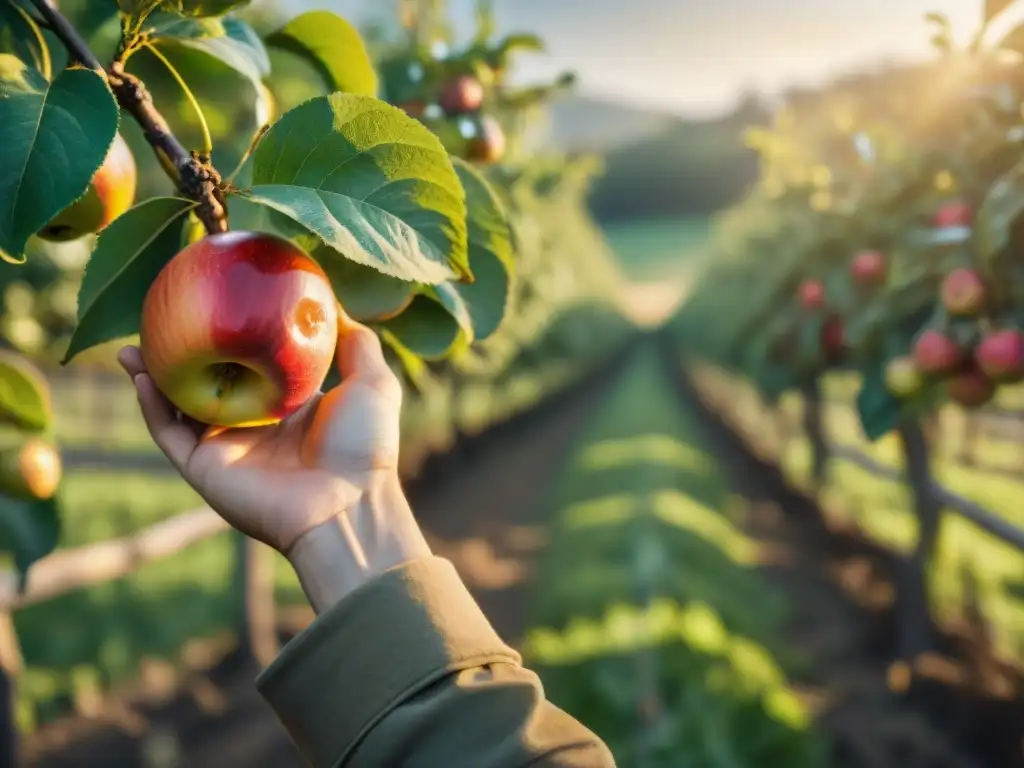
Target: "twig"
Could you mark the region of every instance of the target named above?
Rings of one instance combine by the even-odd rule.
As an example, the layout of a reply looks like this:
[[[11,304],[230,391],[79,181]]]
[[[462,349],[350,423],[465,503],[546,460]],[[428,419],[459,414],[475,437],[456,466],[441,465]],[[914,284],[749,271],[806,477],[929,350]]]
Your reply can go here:
[[[157,109],[148,90],[140,79],[124,70],[124,61],[115,60],[108,70],[104,67],[77,31],[65,17],[45,0],[32,0],[34,6],[66,48],[71,58],[105,75],[121,108],[130,114],[140,126],[162,165],[182,195],[198,203],[197,215],[209,234],[227,231],[228,225],[220,175],[210,163],[208,158],[187,150],[173,134],[166,120]]]
[[[105,582],[128,575],[146,563],[176,554],[193,544],[229,529],[227,523],[211,509],[203,508],[183,513],[131,535],[73,549],[59,550],[39,561],[30,568],[24,593],[19,594],[17,574],[10,572],[0,572],[0,611],[9,611],[56,597],[70,591]]]

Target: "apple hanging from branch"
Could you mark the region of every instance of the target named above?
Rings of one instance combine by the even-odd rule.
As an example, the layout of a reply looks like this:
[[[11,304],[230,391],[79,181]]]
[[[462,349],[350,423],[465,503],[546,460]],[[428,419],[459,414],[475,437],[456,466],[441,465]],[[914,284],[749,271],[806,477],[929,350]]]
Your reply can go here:
[[[293,242],[272,234],[239,231],[211,235],[185,247],[160,272],[145,296],[140,329],[140,347],[144,362],[158,389],[183,413],[203,423],[225,427],[245,427],[272,424],[294,412],[319,390],[329,371],[336,347],[338,326],[338,304],[327,277],[315,260]]]
[[[38,233],[39,237],[52,242],[64,242],[78,239],[86,235],[99,232],[131,207],[135,199],[137,183],[137,167],[129,146],[118,132],[102,164],[95,174],[85,194],[62,211]]]

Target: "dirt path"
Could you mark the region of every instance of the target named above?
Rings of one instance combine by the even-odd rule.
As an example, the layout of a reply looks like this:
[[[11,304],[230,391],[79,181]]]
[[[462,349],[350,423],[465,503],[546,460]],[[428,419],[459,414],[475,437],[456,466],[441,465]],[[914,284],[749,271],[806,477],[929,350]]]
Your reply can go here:
[[[452,560],[500,634],[515,646],[523,634],[527,596],[536,557],[544,545],[545,496],[569,451],[571,443],[615,378],[609,373],[622,369],[621,357],[589,380],[525,415],[461,445],[456,467],[446,466],[434,483],[430,475],[409,485],[414,507],[437,554]],[[69,720],[46,729],[25,747],[26,765],[38,768],[236,768],[301,768],[301,763],[283,730],[252,686],[257,670],[245,659],[229,658],[208,673],[194,676],[172,700],[157,704],[138,701],[111,709],[105,721]]]
[[[809,661],[804,677],[797,680],[835,744],[831,765],[846,768],[1015,768],[1023,765],[1024,707],[1017,681],[1005,669],[997,670],[982,650],[965,648],[962,642],[935,628],[939,641],[937,652],[921,659],[913,679],[893,673],[897,654],[897,631],[893,601],[894,570],[898,565],[891,553],[858,533],[833,527],[814,501],[789,486],[776,466],[763,462],[701,402],[697,392],[681,379],[672,355],[665,368],[679,384],[679,392],[699,416],[709,444],[737,491],[749,500],[748,530],[762,545],[766,555],[761,571],[788,592],[794,613],[788,633],[795,650]]]

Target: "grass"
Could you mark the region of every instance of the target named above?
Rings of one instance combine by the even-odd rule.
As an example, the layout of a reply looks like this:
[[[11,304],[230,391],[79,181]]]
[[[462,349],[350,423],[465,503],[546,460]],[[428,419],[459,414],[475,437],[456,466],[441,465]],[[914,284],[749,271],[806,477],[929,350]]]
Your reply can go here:
[[[618,256],[624,272],[629,279],[636,282],[650,282],[662,280],[678,280],[686,277],[692,257],[697,254],[706,242],[709,235],[711,223],[707,217],[619,222],[606,225],[605,232],[611,246]]]
[[[15,612],[15,623],[27,668],[19,686],[19,721],[26,730],[66,710],[84,684],[104,691],[137,677],[142,659],[154,657],[172,662],[189,639],[212,637],[239,624],[242,607],[241,585],[234,582],[235,545],[232,535],[222,534],[192,546],[170,559],[147,564],[126,578],[77,591]],[[195,493],[179,478],[125,473],[71,472],[61,493],[66,505],[62,545],[75,546],[121,536],[202,503]],[[283,603],[298,600],[298,582],[282,558],[278,558],[279,600]]]
[[[196,544],[166,560],[147,564],[124,579],[76,591],[15,612],[15,624],[27,668],[19,686],[18,719],[26,731],[68,710],[84,689],[104,691],[136,679],[145,658],[174,662],[189,639],[213,637],[241,625],[243,588],[235,582],[236,539],[228,533]],[[74,547],[123,536],[203,503],[177,475],[71,469],[66,473],[61,491],[64,508],[61,547]],[[403,411],[403,451],[445,450],[455,421],[471,432],[531,406],[547,393],[566,384],[571,377],[563,365],[516,377],[501,394],[484,385],[454,402],[446,389],[430,401],[409,404]],[[133,453],[156,451],[139,414],[133,390],[116,382],[100,386],[87,379],[83,386],[60,382],[53,390],[58,434],[65,446],[87,451],[92,448]],[[287,604],[303,600],[294,574],[283,558],[278,558],[278,603]]]
[[[655,350],[647,348],[619,383],[577,446],[554,492],[551,540],[532,607],[533,626],[524,649],[527,660],[539,670],[550,698],[597,732],[615,752],[619,766],[823,766],[820,740],[803,703],[787,683],[785,670],[799,666],[800,659],[790,657],[781,629],[787,610],[783,597],[757,573],[758,548],[739,528],[743,502],[730,493],[689,413],[683,410],[658,364]]]
[[[976,582],[982,611],[990,623],[996,653],[1008,660],[1024,664],[1024,553],[952,513],[945,516],[939,538],[937,556],[929,573],[934,611],[941,620],[954,621],[963,615],[964,599]],[[878,477],[851,463],[836,459],[830,464],[822,501],[834,516],[855,521],[875,539],[903,553],[915,545],[918,533],[908,486]],[[944,441],[933,448],[933,471],[937,480],[945,487],[1023,528],[1024,514],[1020,504],[1024,489],[1020,480],[960,464],[958,445],[953,436],[958,434],[964,414],[949,406],[942,413]],[[845,397],[853,391],[847,376],[826,380],[825,430],[830,441],[852,446],[880,462],[898,469],[902,467],[900,448],[894,433],[872,444],[863,438],[855,410]],[[810,444],[802,435],[787,442],[780,461],[787,475],[800,483],[809,480],[811,464]],[[981,436],[976,453],[980,460],[1009,465],[1008,456],[1020,455],[1020,444],[1009,444]],[[797,395],[786,395],[782,404],[795,422],[801,406]],[[734,399],[747,400],[748,394]]]

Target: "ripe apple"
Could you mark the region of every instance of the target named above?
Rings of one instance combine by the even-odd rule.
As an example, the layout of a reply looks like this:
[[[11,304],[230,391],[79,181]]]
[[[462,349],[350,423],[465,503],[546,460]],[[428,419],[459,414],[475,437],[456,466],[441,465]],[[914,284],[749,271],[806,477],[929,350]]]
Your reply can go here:
[[[483,86],[477,78],[470,75],[460,75],[445,83],[441,90],[438,102],[447,115],[458,115],[476,111],[482,106],[485,95]]]
[[[319,265],[295,243],[272,234],[239,231],[212,235],[186,246],[160,272],[144,297],[140,332],[140,346],[144,362],[158,389],[183,413],[203,423],[226,427],[258,426],[277,422],[299,408],[318,391],[329,371],[337,343],[338,305],[327,277]]]
[[[96,172],[84,196],[64,209],[38,233],[39,237],[54,242],[63,242],[77,239],[89,234],[98,232],[129,209],[135,200],[137,180],[137,170],[134,158],[129,147],[121,135],[117,134],[102,165]]]
[[[973,209],[967,203],[960,201],[946,203],[938,208],[933,217],[933,226],[937,228],[968,226],[972,225],[973,217]]]
[[[812,311],[820,309],[824,306],[825,293],[824,292],[824,287],[820,281],[808,279],[804,281],[800,286],[799,291],[800,303],[805,310]]]
[[[964,354],[954,340],[939,330],[933,329],[926,329],[915,341],[913,349],[913,357],[919,371],[929,375],[945,375],[957,368],[963,360]]]
[[[890,393],[899,399],[905,400],[910,399],[917,395],[923,387],[924,382],[923,377],[913,358],[908,356],[891,359],[887,364],[885,370],[885,381],[886,387]]]
[[[984,307],[986,296],[986,289],[985,284],[981,277],[975,270],[964,268],[959,268],[947,275],[942,284],[941,289],[942,300],[950,314],[957,316],[973,316],[978,314]]]
[[[465,152],[465,159],[474,162],[485,164],[495,163],[503,157],[506,147],[506,140],[504,132],[499,122],[490,115],[484,115],[478,123],[476,134],[467,140]]]
[[[842,318],[834,314],[823,323],[820,336],[820,341],[823,354],[828,363],[837,363],[842,359],[845,348],[845,328]]]
[[[948,379],[945,384],[947,394],[951,400],[966,408],[977,407],[986,403],[992,399],[996,390],[996,383],[977,367],[972,365],[965,370]]]
[[[0,450],[0,493],[24,501],[44,500],[50,498],[56,491],[61,478],[62,464],[60,454],[49,441],[41,437],[32,437],[5,444]]]
[[[989,377],[998,382],[1019,381],[1024,374],[1024,333],[1017,329],[1005,329],[988,334],[982,339],[975,352],[975,359],[980,369]]]
[[[858,253],[855,257],[851,267],[851,274],[854,281],[859,285],[866,287],[875,287],[885,282],[887,268],[886,259],[880,251],[869,250]]]

